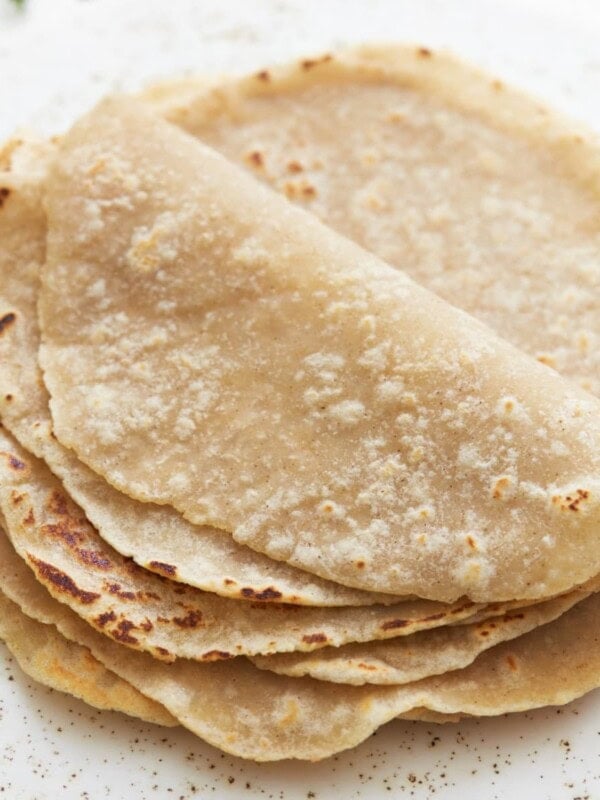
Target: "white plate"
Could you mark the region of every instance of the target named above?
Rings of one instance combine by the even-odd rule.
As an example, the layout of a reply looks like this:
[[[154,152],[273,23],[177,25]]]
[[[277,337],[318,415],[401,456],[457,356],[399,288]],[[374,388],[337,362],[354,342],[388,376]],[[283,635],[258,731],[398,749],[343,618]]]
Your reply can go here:
[[[345,0],[232,0],[202,3],[197,0],[95,0],[28,0],[25,12],[15,12],[8,0],[0,0],[0,140],[21,125],[47,133],[58,132],[108,90],[136,88],[153,79],[189,72],[242,71],[354,41],[413,41],[452,49],[600,129],[600,6],[596,0],[496,2],[489,0],[370,0],[362,3]],[[116,714],[96,712],[75,700],[31,684],[0,646],[0,796],[12,800],[65,800],[107,798],[114,800],[237,798],[272,800],[415,798],[442,798],[450,800],[596,800],[600,795],[600,691],[564,708],[438,727],[413,723],[392,723],[357,749],[319,764],[253,765],[225,756],[181,729],[167,730],[140,724]]]

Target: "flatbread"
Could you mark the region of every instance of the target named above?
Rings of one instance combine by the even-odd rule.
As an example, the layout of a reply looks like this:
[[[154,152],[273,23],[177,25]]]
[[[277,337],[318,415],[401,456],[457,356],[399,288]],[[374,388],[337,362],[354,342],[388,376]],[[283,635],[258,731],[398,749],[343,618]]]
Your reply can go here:
[[[6,320],[0,333],[0,413],[5,424],[22,445],[47,463],[109,544],[147,569],[207,591],[244,600],[325,606],[368,605],[377,602],[394,602],[394,597],[346,588],[272,560],[234,542],[231,537],[211,528],[194,526],[172,509],[148,504],[142,505],[119,493],[78,460],[73,452],[62,447],[52,434],[48,398],[37,362],[39,335],[36,309],[40,267],[45,255],[46,221],[42,203],[42,189],[48,163],[54,152],[53,144],[31,138],[6,144],[0,183],[4,193],[0,217],[0,235],[3,245],[0,255],[0,319]]]
[[[293,677],[309,676],[324,681],[355,685],[371,684],[400,685],[467,667],[482,653],[498,644],[514,639],[556,619],[593,592],[589,590],[574,591],[555,599],[508,611],[502,616],[488,618],[478,622],[460,623],[386,642],[372,642],[364,644],[352,644],[337,648],[328,648],[309,654],[278,654],[270,656],[256,656],[251,658],[255,666]]]
[[[478,601],[543,597],[564,591],[599,573],[600,406],[595,399],[496,337],[489,330],[273,194],[208,149],[124,99],[106,100],[65,137],[48,184],[48,252],[40,298],[43,344],[40,352],[57,438],[122,491],[142,500],[174,505],[195,524],[211,524],[232,531],[237,541],[321,576],[364,589],[418,595],[449,602],[464,594]]]
[[[0,505],[12,545],[53,597],[68,605],[98,631],[129,647],[150,652],[157,658],[169,661],[179,657],[210,661],[230,658],[235,655],[278,652],[297,649],[310,650],[326,645],[393,637],[463,619],[483,610],[483,606],[464,599],[450,605],[426,600],[406,601],[387,606],[324,608],[241,602],[220,597],[148,572],[115,551],[101,538],[44,463],[29,455],[7,432],[0,429]],[[501,613],[502,605],[490,608],[490,613]]]
[[[88,649],[66,639],[53,626],[37,622],[24,614],[19,607],[0,592],[0,635],[23,671],[36,681],[55,690],[73,695],[96,708],[119,711],[148,722],[171,727],[179,724],[160,704],[147,698],[140,692],[106,668],[92,656]]]
[[[22,573],[1,588],[28,614],[54,623],[64,636],[89,648],[103,664],[164,706],[184,725],[208,742],[238,756],[260,761],[290,758],[317,760],[358,744],[382,724],[400,714],[414,714],[436,721],[449,715],[492,715],[552,704],[563,704],[596,687],[600,682],[600,595],[596,594],[578,604],[559,619],[517,639],[493,648],[478,658],[469,668],[402,687],[358,687],[330,684],[308,678],[291,678],[260,670],[242,657],[213,665],[181,660],[169,665],[126,648],[97,633],[68,608],[49,597],[13,551],[11,568]],[[10,551],[0,564],[10,561]]]

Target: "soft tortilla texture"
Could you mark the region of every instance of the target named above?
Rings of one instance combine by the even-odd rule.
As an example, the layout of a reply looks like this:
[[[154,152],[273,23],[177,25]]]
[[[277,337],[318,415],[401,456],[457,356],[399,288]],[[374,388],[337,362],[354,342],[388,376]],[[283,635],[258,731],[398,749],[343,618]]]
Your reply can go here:
[[[407,601],[387,606],[317,608],[241,602],[220,597],[167,579],[146,571],[114,550],[102,539],[45,464],[29,454],[5,431],[0,428],[0,505],[13,546],[53,597],[68,605],[93,627],[122,644],[149,652],[157,658],[169,660],[179,657],[213,661],[243,654],[270,653],[295,649],[310,650],[327,645],[407,635],[417,630],[437,627],[484,611],[484,607],[464,599],[451,605],[424,600]],[[488,608],[490,614],[502,613],[502,604]]]
[[[250,659],[257,667],[293,677],[307,676],[329,682],[357,685],[370,684],[393,685],[405,684],[467,667],[482,653],[500,643],[514,639],[557,618],[598,588],[598,580],[589,590],[574,591],[564,596],[523,608],[515,608],[501,616],[488,618],[478,622],[448,626],[388,642],[372,642],[365,644],[352,644],[337,648],[327,648],[311,654],[278,654],[271,656],[255,656]]]
[[[22,445],[46,462],[109,544],[147,569],[187,584],[228,597],[263,602],[271,601],[323,606],[368,605],[377,602],[393,602],[396,598],[340,586],[266,557],[238,544],[220,530],[192,525],[171,508],[138,503],[117,491],[88,468],[53,437],[47,395],[37,361],[39,334],[36,308],[40,268],[45,256],[46,218],[42,203],[42,191],[48,163],[55,151],[52,144],[30,138],[6,144],[0,186],[8,193],[0,210],[0,237],[3,245],[0,254],[0,319],[9,320],[0,331],[0,413],[5,424]]]
[[[596,400],[493,335],[490,331],[268,191],[213,152],[124,99],[105,101],[65,136],[48,185],[49,248],[39,303],[44,341],[40,352],[57,438],[121,490],[143,500],[172,504],[197,524],[210,523],[232,531],[236,539],[268,555],[351,586],[450,601],[464,594],[478,601],[547,597],[588,579],[599,572],[600,406]]]
[[[191,82],[147,91],[145,100],[171,120],[322,219],[327,224],[406,272],[422,285],[486,323],[507,340],[600,396],[600,319],[596,309],[600,283],[600,147],[597,134],[559,116],[532,99],[446,53],[399,46],[367,46],[263,71],[247,78],[222,80],[215,87],[200,79],[195,98]]]
[[[171,727],[179,724],[161,705],[146,697],[126,682],[107,669],[84,647],[69,641],[52,626],[37,622],[24,614],[19,607],[0,592],[0,635],[23,671],[34,680],[53,689],[72,695],[99,709],[119,711],[148,722]]]
[[[469,668],[402,687],[358,687],[330,684],[308,678],[291,678],[260,670],[243,658],[217,664],[204,664],[183,660],[167,665],[146,654],[134,652],[97,633],[68,608],[50,597],[13,552],[13,567],[22,573],[2,589],[30,615],[54,623],[64,636],[88,648],[107,667],[164,706],[184,725],[208,742],[232,754],[262,762],[287,758],[317,760],[361,743],[382,723],[402,714],[433,720],[472,714],[485,716],[568,702],[600,684],[600,595],[592,595],[555,621],[517,639],[484,652]]]

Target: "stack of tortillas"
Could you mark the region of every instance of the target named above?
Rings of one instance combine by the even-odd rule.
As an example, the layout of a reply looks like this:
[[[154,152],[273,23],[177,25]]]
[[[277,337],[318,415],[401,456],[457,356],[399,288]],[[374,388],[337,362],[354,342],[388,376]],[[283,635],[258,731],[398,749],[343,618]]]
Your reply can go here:
[[[534,102],[450,58],[423,49],[371,48],[325,57],[223,83],[188,81],[160,86],[137,99],[107,98],[58,141],[12,140],[2,151],[0,169],[0,380],[1,636],[30,675],[95,704],[167,725],[183,724],[211,744],[251,760],[318,759],[355,745],[396,715],[437,721],[563,704],[600,685],[600,380],[600,147],[591,135],[557,119]]]

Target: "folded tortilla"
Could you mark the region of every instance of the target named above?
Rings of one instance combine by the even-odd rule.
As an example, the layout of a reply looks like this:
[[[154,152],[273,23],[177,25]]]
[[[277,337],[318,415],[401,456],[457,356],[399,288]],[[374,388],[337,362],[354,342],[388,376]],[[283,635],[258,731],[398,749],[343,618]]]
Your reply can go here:
[[[40,353],[57,438],[118,489],[140,500],[173,505],[195,524],[210,524],[231,531],[238,542],[320,576],[360,588],[451,601],[465,594],[477,601],[548,597],[589,579],[600,571],[599,522],[600,405],[594,398],[495,336],[491,331],[275,195],[206,147],[127,100],[112,98],[81,120],[63,140],[48,183],[48,250],[39,302],[43,341]]]

